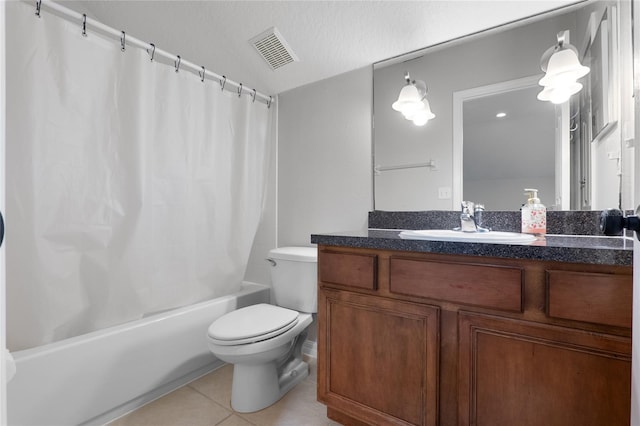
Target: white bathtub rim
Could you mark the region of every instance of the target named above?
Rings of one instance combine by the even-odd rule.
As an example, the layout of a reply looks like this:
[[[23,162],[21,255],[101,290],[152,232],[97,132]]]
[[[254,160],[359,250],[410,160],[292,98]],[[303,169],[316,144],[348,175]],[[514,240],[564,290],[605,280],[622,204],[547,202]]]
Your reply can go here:
[[[163,311],[144,317],[113,326],[72,337],[36,347],[15,351],[10,351],[15,360],[27,360],[35,356],[40,356],[49,352],[53,352],[63,346],[71,346],[111,335],[117,334],[125,330],[133,330],[155,322],[166,321],[208,304],[216,301],[233,300],[239,296],[251,293],[257,288],[271,288],[265,285],[246,281],[243,281],[240,290],[231,294],[204,301],[178,308]]]
[[[12,403],[8,420],[14,424],[37,425],[103,424],[123,415],[211,371],[223,364],[209,352],[206,343],[206,329],[217,316],[243,305],[269,302],[270,286],[243,283],[238,292],[135,321],[15,353],[17,373],[8,390],[9,399]],[[150,360],[140,369],[131,369],[142,359]],[[75,362],[69,362],[69,357],[82,356]],[[156,353],[162,353],[163,357],[155,357]]]

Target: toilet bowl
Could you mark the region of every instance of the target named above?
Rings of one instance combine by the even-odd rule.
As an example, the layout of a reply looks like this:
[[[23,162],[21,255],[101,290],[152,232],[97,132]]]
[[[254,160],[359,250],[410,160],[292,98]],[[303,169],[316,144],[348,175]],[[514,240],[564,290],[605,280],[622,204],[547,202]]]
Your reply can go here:
[[[306,339],[308,326],[313,322],[311,313],[316,312],[316,286],[317,254],[315,248],[301,247],[285,247],[269,251],[274,299],[279,306],[266,304],[253,305],[230,312],[213,322],[208,330],[207,342],[210,350],[217,358],[234,365],[231,403],[233,410],[244,413],[257,411],[272,405],[309,374],[309,366],[302,358],[302,346]]]

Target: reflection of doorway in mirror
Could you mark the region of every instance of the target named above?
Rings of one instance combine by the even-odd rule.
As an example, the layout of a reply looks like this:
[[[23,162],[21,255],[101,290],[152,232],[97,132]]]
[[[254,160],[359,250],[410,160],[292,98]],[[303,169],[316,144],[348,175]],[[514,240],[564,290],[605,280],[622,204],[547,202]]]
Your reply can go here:
[[[562,197],[562,190],[556,182],[563,182],[562,176],[557,176],[557,170],[566,170],[568,183],[568,167],[560,167],[568,158],[568,154],[556,153],[563,139],[568,139],[568,120],[563,119],[562,108],[537,100],[539,75],[481,87],[454,93],[454,168],[458,168],[459,172],[454,171],[454,176],[460,176],[459,182],[454,182],[454,203],[458,203],[463,199],[483,203],[488,210],[516,210],[527,200],[523,193],[523,188],[538,188],[541,200],[550,208],[560,209],[562,205],[556,205],[556,200]],[[556,120],[560,129],[567,127],[566,138],[556,134]]]
[[[571,210],[591,210],[591,190],[591,117],[589,84],[585,86],[578,96],[572,96],[570,110],[570,149],[571,181],[570,206]]]

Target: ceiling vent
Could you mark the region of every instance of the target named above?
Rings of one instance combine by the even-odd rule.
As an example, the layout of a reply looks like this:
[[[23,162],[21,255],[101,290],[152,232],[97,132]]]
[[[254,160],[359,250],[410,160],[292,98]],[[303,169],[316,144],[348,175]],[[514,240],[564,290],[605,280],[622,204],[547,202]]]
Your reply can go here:
[[[250,40],[250,41],[273,70],[277,69],[292,62],[300,61],[288,44],[274,26],[259,35]]]

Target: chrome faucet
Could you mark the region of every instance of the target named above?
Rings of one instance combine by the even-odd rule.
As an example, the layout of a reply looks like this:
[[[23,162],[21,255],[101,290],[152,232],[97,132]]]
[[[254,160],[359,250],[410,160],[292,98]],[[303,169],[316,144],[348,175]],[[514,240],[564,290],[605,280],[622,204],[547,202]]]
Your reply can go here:
[[[483,204],[476,204],[474,210],[474,221],[476,225],[476,228],[478,232],[486,232],[490,230],[482,227],[483,211],[484,213],[485,208]]]
[[[485,209],[483,204],[476,204],[470,201],[462,201],[461,206],[462,211],[460,216],[461,226],[455,229],[464,232],[488,232],[490,229],[482,227],[482,215]]]
[[[470,201],[462,201],[461,205],[462,211],[460,217],[461,224],[460,229],[463,232],[476,232],[477,230],[474,215],[474,203]]]

